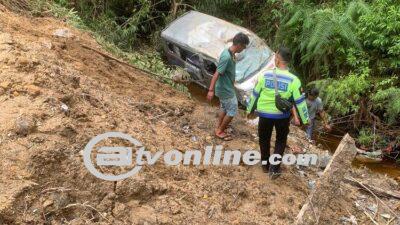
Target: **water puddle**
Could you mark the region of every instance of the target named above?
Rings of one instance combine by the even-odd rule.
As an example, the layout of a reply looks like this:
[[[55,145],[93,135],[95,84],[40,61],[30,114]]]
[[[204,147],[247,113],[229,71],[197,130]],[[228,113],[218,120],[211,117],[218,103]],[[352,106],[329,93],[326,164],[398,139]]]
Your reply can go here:
[[[396,178],[400,177],[400,165],[399,165],[392,161],[384,161],[377,163],[369,163],[361,162],[357,160],[354,160],[352,164],[354,167],[359,168],[364,166],[371,170],[371,171],[382,174],[387,174],[389,177]],[[334,153],[340,142],[343,135],[344,134],[337,133],[333,132],[335,133],[327,134],[323,134],[317,135],[316,142],[321,145],[323,149],[329,150],[332,153]]]

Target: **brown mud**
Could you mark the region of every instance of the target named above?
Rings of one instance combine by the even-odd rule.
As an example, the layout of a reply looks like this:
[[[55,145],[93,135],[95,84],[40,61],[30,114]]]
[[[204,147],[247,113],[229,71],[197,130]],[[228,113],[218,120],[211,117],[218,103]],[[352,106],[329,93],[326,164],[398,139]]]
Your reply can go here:
[[[168,167],[161,163],[146,167],[138,174],[122,181],[115,182],[103,181],[90,174],[83,164],[82,151],[87,142],[96,135],[111,131],[122,131],[140,140],[147,149],[153,152],[161,148],[165,150],[176,149],[183,152],[189,149],[202,149],[207,145],[221,144],[227,149],[257,149],[255,128],[247,125],[242,117],[235,119],[232,128],[235,139],[230,142],[223,142],[211,136],[215,119],[216,109],[194,100],[145,74],[122,65],[82,47],[82,44],[101,50],[99,46],[89,34],[75,29],[61,21],[51,18],[36,18],[17,15],[0,6],[0,224],[235,224],[292,224],[296,215],[310,192],[309,181],[317,180],[322,169],[314,167],[299,169],[295,167],[284,167],[284,174],[276,180],[270,180],[258,166],[210,166]],[[321,224],[343,224],[341,218],[354,215],[361,224],[372,224],[369,218],[353,202],[360,198],[367,205],[375,203],[375,199],[368,194],[344,182],[340,186],[341,193],[330,205],[321,219]],[[353,169],[348,171],[353,177],[388,190],[400,190],[399,185],[393,179],[373,173],[367,169]],[[323,151],[305,142],[303,132],[292,127],[288,144],[300,144],[310,152],[319,153]],[[400,211],[400,201],[392,199],[382,199],[395,211]],[[380,206],[375,220],[384,223],[388,220],[380,215],[390,213]],[[57,37],[52,34],[59,29],[69,29],[70,37]]]

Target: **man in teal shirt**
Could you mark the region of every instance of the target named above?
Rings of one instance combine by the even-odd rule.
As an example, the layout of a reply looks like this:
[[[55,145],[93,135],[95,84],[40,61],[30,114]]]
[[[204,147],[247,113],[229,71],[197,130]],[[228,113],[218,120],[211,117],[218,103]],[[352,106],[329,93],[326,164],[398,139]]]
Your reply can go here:
[[[224,139],[228,137],[225,130],[234,117],[238,111],[238,103],[234,87],[235,80],[236,70],[235,54],[242,52],[246,48],[249,43],[249,37],[243,33],[239,33],[234,36],[232,46],[226,49],[221,53],[217,69],[212,79],[207,96],[207,100],[211,101],[215,94],[219,98],[221,110],[218,121],[215,131],[215,135],[220,138]]]

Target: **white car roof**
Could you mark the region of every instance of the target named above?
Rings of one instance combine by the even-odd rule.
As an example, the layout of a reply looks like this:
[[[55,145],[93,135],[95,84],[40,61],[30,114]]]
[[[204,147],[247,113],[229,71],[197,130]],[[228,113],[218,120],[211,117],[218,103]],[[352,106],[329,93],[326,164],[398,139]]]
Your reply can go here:
[[[195,11],[190,11],[174,21],[166,28],[162,32],[161,37],[170,41],[201,53],[215,59],[218,59],[221,52],[232,43],[227,42],[232,39],[237,33],[242,32],[248,35],[251,42],[255,43],[255,45],[265,47],[266,45],[263,41],[252,32],[244,28],[215,17]]]

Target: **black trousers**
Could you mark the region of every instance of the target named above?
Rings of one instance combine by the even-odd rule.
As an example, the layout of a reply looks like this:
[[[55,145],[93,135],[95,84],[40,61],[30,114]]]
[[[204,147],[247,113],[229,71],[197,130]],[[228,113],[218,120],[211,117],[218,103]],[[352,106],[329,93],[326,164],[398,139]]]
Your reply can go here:
[[[268,161],[270,156],[270,145],[273,128],[275,127],[276,133],[275,149],[274,154],[278,154],[283,156],[286,146],[287,141],[287,137],[289,133],[289,128],[290,118],[284,119],[271,119],[259,117],[259,121],[258,128],[259,142],[261,154],[261,161]],[[277,166],[273,166],[269,169],[274,171],[279,170],[280,164]],[[267,167],[270,164],[268,163]]]

